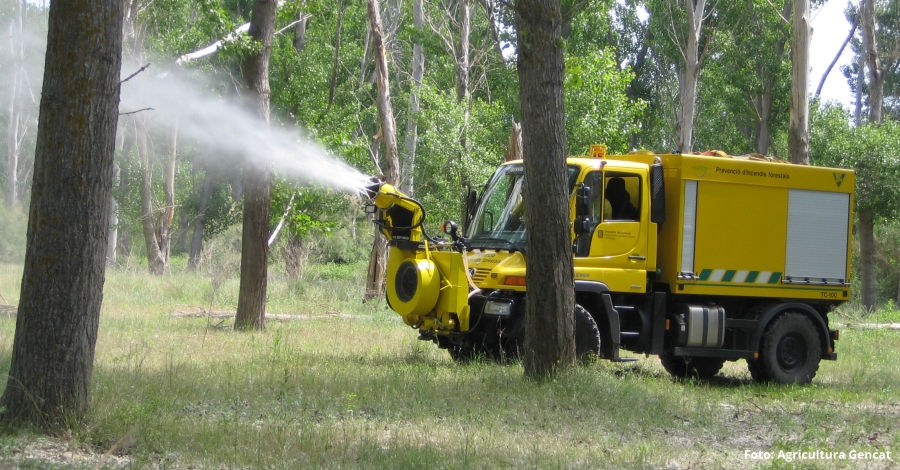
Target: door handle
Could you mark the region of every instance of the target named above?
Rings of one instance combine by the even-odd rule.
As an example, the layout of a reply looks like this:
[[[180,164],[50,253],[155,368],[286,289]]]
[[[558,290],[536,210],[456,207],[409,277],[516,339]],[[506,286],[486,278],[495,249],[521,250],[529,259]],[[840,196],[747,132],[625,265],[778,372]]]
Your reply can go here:
[[[632,255],[628,257],[630,261],[631,260],[636,260],[634,261],[642,260],[646,260],[646,257],[644,256],[636,255]]]

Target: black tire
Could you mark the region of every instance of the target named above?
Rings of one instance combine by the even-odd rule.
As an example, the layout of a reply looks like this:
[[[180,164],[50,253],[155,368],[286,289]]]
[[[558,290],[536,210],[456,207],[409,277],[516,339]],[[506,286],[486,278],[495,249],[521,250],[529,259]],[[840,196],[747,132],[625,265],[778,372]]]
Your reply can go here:
[[[474,347],[470,346],[451,345],[447,350],[454,362],[463,363],[471,362],[473,360],[477,357],[477,354]]]
[[[675,356],[670,352],[660,355],[660,360],[665,370],[675,377],[680,378],[685,378],[708,379],[716,375],[722,368],[725,362],[725,358],[707,357],[697,357]]]
[[[576,303],[574,311],[575,352],[577,359],[583,362],[588,361],[593,356],[599,356],[600,352],[600,333],[594,318],[590,315],[588,311]]]
[[[819,334],[813,322],[807,316],[797,313],[786,313],[775,320],[766,330],[763,337],[759,360],[760,370],[767,381],[786,384],[807,384],[815,377],[821,359],[822,349]]]
[[[748,359],[747,362],[749,371],[752,379],[757,382],[763,383],[769,381],[768,377],[763,370],[762,362],[757,359]]]
[[[477,345],[451,345],[447,350],[454,362],[465,363],[481,360],[494,361],[498,360],[501,356],[498,345],[489,345],[479,344]]]

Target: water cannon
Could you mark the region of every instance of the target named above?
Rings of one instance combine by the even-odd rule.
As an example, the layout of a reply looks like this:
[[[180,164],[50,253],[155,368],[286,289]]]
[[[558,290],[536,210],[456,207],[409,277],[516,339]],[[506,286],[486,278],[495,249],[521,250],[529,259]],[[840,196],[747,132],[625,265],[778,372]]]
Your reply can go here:
[[[381,189],[382,185],[385,183],[382,177],[378,176],[373,176],[367,180],[366,184],[358,189],[358,195],[362,198],[371,200],[375,198],[378,194]]]
[[[388,240],[389,247],[387,265],[385,271],[385,292],[388,303],[403,319],[406,324],[420,330],[424,337],[432,338],[436,335],[446,335],[453,331],[468,331],[470,308],[468,304],[469,285],[465,260],[459,246],[442,239],[431,239],[424,231],[425,210],[421,203],[405,194],[379,177],[374,177],[359,189],[360,196],[368,200],[365,213],[372,215],[372,220]],[[456,240],[458,236],[456,224],[450,221],[441,230]]]
[[[424,248],[425,235],[422,226],[425,216],[425,210],[420,203],[414,199],[407,196],[392,185],[385,182],[379,177],[372,177],[367,185],[360,187],[359,194],[370,201],[366,208],[366,213],[375,216],[373,221],[392,244],[400,246],[405,250],[419,250]]]

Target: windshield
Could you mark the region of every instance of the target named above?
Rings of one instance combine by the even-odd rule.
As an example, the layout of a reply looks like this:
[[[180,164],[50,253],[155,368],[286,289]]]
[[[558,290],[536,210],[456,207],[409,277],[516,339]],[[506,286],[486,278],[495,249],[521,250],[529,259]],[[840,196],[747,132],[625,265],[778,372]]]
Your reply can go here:
[[[501,166],[490,179],[476,209],[467,232],[472,248],[518,251],[524,251],[526,243],[525,239],[524,168],[521,164]],[[578,167],[570,166],[568,170],[569,192],[571,192],[578,173]]]

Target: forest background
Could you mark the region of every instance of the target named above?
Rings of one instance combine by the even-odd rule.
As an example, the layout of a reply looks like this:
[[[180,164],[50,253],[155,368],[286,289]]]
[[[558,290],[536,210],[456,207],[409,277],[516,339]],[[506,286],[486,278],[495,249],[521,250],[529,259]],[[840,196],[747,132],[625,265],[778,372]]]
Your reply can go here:
[[[124,87],[117,150],[117,173],[109,258],[112,265],[138,266],[142,260],[157,275],[175,269],[215,269],[215,251],[232,249],[242,213],[242,189],[237,154],[261,137],[237,116],[241,89],[239,58],[254,45],[237,31],[249,20],[250,0],[129,1],[123,77],[151,64]],[[309,178],[308,144],[311,140],[368,176],[384,173],[370,33],[364,4],[339,0],[284,1],[279,7],[270,70],[273,127],[286,130],[282,150],[301,164],[278,170],[272,197],[273,260],[291,277],[300,276],[306,263],[355,263],[367,259],[373,233],[353,195]],[[431,232],[446,219],[462,219],[463,197],[469,188],[479,189],[496,166],[506,158],[520,109],[515,61],[516,40],[510,11],[499,0],[386,2],[383,13],[393,99],[403,171],[401,188],[424,203]],[[608,144],[611,152],[675,150],[675,129],[680,127],[677,72],[682,63],[678,44],[683,38],[684,11],[667,2],[594,0],[568,19],[564,27],[566,58],[566,129],[569,154],[584,154],[592,143]],[[791,54],[790,2],[750,1],[707,4],[700,32],[700,66],[691,150],[720,149],[732,154],[756,153],[787,160]],[[878,303],[900,301],[900,226],[896,218],[900,189],[897,179],[900,78],[897,37],[900,15],[896,2],[878,2],[877,26],[886,77],[884,89],[884,126],[867,126],[868,80],[859,60],[862,45],[853,1],[844,12],[853,28],[847,47],[855,57],[851,65],[830,71],[843,76],[856,96],[856,109],[845,109],[840,103],[811,100],[809,156],[812,164],[857,168],[867,193],[857,199],[875,207]],[[0,187],[5,197],[0,214],[0,261],[21,262],[24,256],[24,210],[29,196],[46,18],[42,3],[0,1],[0,24],[7,25],[0,69],[0,119],[7,156],[0,163]],[[165,100],[182,106],[214,109],[177,118],[161,109]],[[416,75],[414,55],[420,50],[424,73]],[[216,43],[215,52],[188,55]],[[421,5],[422,21],[414,19],[415,5]]]

